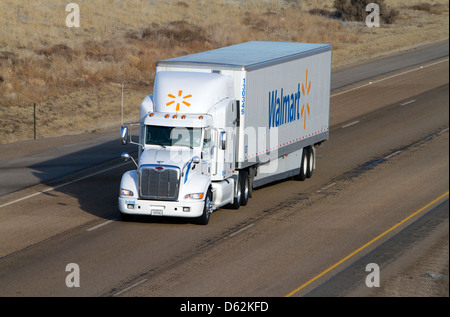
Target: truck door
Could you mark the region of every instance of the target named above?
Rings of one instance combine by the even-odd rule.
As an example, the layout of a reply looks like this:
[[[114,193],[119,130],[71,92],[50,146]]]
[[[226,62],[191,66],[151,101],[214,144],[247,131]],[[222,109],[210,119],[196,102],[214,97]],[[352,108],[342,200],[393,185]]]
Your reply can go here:
[[[203,142],[202,146],[201,159],[201,169],[202,174],[206,175],[210,175],[212,172],[211,167],[214,148],[213,147],[213,143],[211,137],[211,129],[207,128],[204,131]]]

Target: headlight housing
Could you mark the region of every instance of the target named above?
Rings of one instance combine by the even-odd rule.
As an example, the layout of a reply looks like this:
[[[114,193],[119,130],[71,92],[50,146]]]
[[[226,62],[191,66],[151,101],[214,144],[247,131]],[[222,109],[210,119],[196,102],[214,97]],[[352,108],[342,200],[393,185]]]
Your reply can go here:
[[[194,199],[199,200],[203,198],[204,197],[204,193],[190,193],[192,194],[188,194],[183,198],[188,199]]]
[[[134,195],[132,191],[125,189],[121,188],[120,193],[121,196],[132,196]]]

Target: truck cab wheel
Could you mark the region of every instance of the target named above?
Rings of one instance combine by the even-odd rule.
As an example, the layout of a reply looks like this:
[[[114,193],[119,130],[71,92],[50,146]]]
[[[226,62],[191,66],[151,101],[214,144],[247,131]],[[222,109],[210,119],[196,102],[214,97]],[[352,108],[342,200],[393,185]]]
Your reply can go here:
[[[233,209],[239,209],[241,205],[242,197],[242,192],[241,179],[241,175],[239,175],[237,189],[236,197],[234,197],[233,202],[228,206],[231,207]]]
[[[212,202],[212,193],[210,189],[209,188],[205,197],[205,201],[203,210],[203,214],[199,217],[198,222],[199,224],[203,225],[207,225],[209,222],[210,216],[212,212],[213,203]]]
[[[241,198],[240,205],[242,206],[246,206],[248,202],[250,189],[249,186],[249,181],[248,172],[244,171],[242,171],[240,177],[240,185],[239,183],[241,194]]]

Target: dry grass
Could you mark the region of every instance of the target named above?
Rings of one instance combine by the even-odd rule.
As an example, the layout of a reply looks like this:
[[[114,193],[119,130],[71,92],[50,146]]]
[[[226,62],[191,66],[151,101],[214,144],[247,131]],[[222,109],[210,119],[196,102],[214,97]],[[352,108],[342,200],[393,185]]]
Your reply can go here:
[[[0,5],[1,12],[0,61],[0,144],[33,138],[33,103],[37,104],[37,129],[39,138],[114,128],[120,124],[121,82],[125,87],[125,121],[136,121],[140,102],[152,90],[155,61],[253,40],[266,40],[327,43],[333,44],[333,67],[337,68],[349,63],[362,60],[388,52],[427,42],[448,38],[448,1],[435,1],[428,6],[420,2],[401,0],[385,2],[401,12],[395,24],[370,29],[360,22],[343,22],[316,13],[333,12],[333,1],[268,0],[264,1],[202,0],[180,1],[120,0],[38,1],[1,0]],[[68,28],[65,24],[66,15],[65,7],[68,2],[78,2],[81,11],[80,28]]]
[[[419,4],[407,6],[406,8],[411,8],[409,9],[424,11],[428,12],[432,14],[437,14],[435,15],[441,14],[445,12],[449,12],[449,7],[446,5],[440,4],[420,3]]]

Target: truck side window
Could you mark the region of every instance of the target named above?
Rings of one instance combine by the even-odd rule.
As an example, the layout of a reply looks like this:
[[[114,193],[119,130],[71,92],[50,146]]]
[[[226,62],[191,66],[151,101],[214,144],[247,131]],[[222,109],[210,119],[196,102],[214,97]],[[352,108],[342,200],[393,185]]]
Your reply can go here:
[[[209,129],[205,129],[204,137],[203,142],[203,147],[205,148],[209,148],[211,145],[211,130]]]

